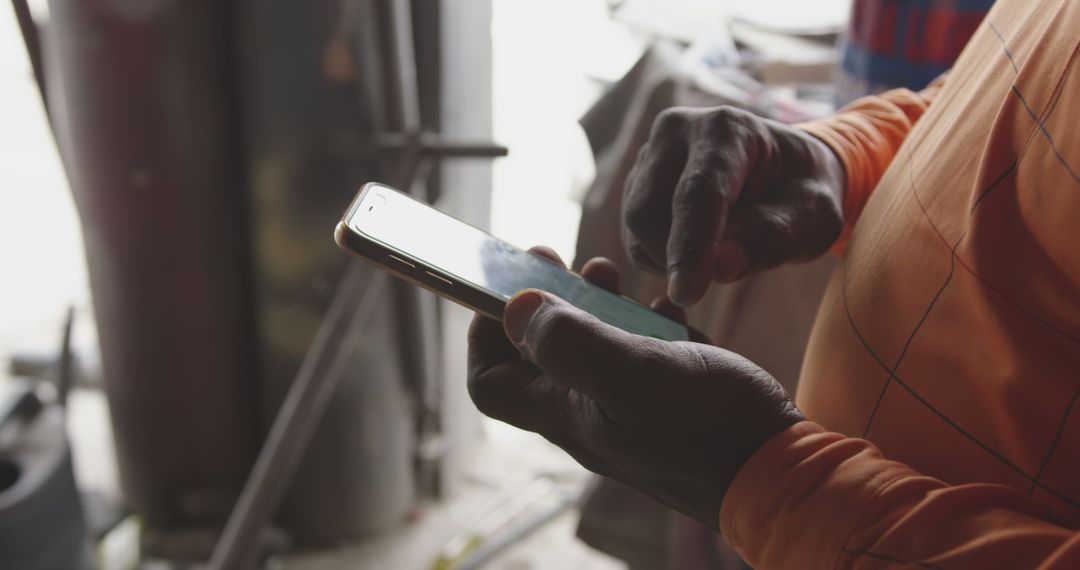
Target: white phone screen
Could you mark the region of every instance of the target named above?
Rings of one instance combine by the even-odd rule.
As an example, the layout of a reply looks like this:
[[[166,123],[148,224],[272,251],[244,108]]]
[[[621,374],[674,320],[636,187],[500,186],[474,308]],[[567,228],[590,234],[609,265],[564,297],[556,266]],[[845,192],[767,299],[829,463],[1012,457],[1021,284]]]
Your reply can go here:
[[[371,185],[347,217],[346,224],[355,232],[443,272],[459,281],[507,300],[521,289],[534,288],[552,293],[607,323],[632,333],[672,341],[689,339],[685,327],[652,311],[644,306],[584,281],[581,277],[497,238],[388,187]]]

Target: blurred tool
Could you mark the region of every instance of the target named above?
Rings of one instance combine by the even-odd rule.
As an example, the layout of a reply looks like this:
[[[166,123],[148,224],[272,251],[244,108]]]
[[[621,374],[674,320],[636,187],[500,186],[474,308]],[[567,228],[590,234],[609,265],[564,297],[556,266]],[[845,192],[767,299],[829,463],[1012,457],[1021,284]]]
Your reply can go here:
[[[71,452],[66,433],[64,405],[72,374],[70,344],[73,313],[69,308],[63,329],[59,363],[54,369],[55,402],[46,402],[39,395],[39,386],[27,380],[13,381],[0,385],[0,567],[24,570],[83,570],[91,567],[82,504],[75,480]]]
[[[0,406],[5,407],[0,418],[0,567],[23,570],[77,570],[90,568],[82,509],[74,477],[71,453],[66,436],[63,410],[59,405],[41,403],[31,384],[12,382],[0,397]]]
[[[56,369],[61,365],[59,356],[56,352],[36,351],[21,351],[11,355],[8,364],[8,373],[12,376],[30,378],[37,380],[47,380],[56,376]],[[98,389],[102,388],[102,372],[100,366],[100,360],[90,351],[77,350],[74,346],[71,351],[69,365],[72,369],[70,375],[71,387]]]

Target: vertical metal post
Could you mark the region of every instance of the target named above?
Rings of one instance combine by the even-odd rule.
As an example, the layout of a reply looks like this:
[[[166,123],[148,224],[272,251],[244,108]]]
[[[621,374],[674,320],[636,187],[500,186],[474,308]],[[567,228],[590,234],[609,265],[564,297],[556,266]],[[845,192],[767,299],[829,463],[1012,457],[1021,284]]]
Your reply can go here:
[[[340,349],[362,328],[387,284],[388,278],[383,272],[376,272],[363,290],[358,265],[353,264],[348,270],[336,289],[330,306],[276,417],[240,497],[215,548],[209,566],[211,570],[250,569],[255,563],[261,546],[260,535],[278,506],[335,389],[349,352]],[[428,172],[435,160],[457,156],[503,156],[507,149],[494,145],[457,145],[422,134],[415,56],[413,49],[412,19],[409,0],[388,0],[392,36],[384,45],[391,46],[383,59],[389,78],[386,99],[395,100],[392,125],[405,139],[405,144],[393,147],[388,172],[393,184],[406,191],[412,190],[420,172]],[[354,315],[348,307],[359,307]]]

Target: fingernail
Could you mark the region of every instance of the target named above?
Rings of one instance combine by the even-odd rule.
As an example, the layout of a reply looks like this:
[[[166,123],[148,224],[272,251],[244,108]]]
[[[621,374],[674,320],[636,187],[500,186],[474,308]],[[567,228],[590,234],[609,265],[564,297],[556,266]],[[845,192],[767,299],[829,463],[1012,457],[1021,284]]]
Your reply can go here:
[[[526,290],[517,293],[509,300],[505,308],[503,318],[505,331],[510,339],[518,344],[524,340],[525,333],[534,315],[544,301],[543,297],[538,291]]]

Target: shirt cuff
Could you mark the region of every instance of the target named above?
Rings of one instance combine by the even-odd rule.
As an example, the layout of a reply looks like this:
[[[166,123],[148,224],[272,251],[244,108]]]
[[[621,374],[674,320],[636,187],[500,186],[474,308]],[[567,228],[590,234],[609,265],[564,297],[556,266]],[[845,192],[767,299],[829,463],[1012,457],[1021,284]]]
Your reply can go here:
[[[751,566],[769,568],[822,568],[834,566],[865,508],[882,488],[910,472],[908,468],[884,459],[876,448],[867,441],[830,432],[816,423],[805,421],[793,425],[770,439],[752,455],[740,470],[727,492],[720,513],[720,528],[725,539]]]

